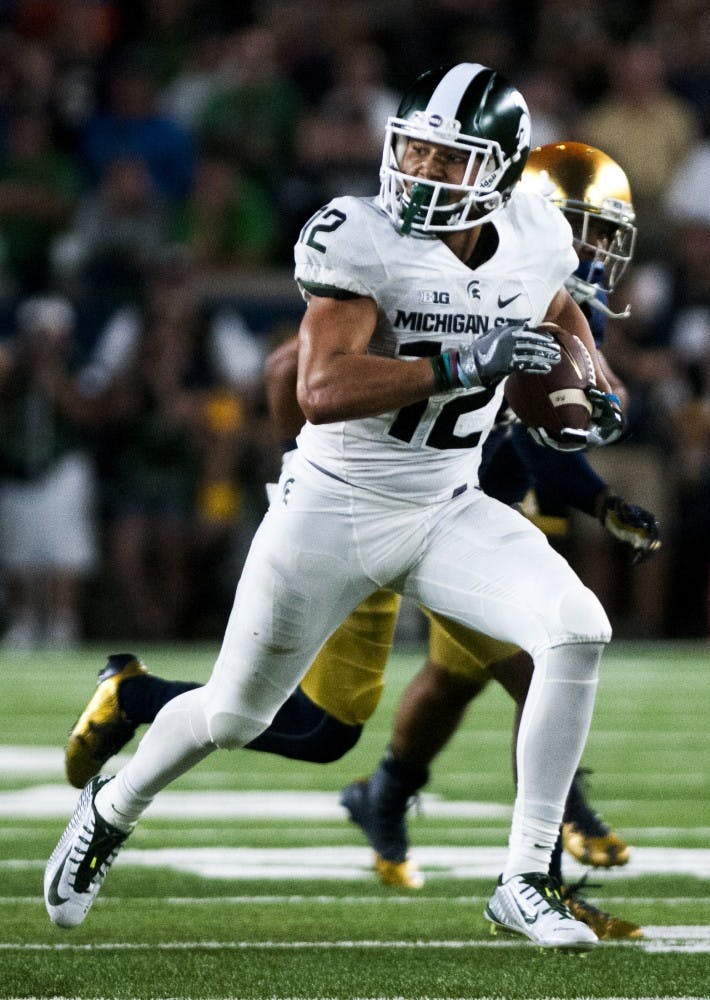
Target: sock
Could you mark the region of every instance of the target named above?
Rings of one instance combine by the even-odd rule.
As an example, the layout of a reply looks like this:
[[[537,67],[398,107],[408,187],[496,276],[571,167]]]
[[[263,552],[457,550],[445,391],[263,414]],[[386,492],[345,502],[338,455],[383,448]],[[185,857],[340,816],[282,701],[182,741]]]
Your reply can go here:
[[[197,688],[199,684],[192,682],[169,681],[152,675],[139,675],[134,677],[129,677],[122,681],[118,688],[118,696],[119,706],[128,720],[136,724],[152,723],[159,711],[169,702],[182,693]]]
[[[141,797],[126,785],[125,779],[121,780],[117,777],[103,785],[95,797],[94,806],[99,815],[109,824],[126,833],[131,833],[137,821],[152,801],[152,797]]]
[[[559,832],[553,850],[550,862],[549,871],[550,876],[560,884],[563,884],[562,867],[562,840],[561,835]]]
[[[95,805],[100,817],[122,830],[130,830],[157,793],[169,783],[189,770],[215,750],[215,746],[209,739],[202,701],[204,688],[199,687],[172,700],[159,714],[142,739],[133,757],[117,774],[114,779],[102,786],[96,796]]]
[[[394,756],[392,749],[388,748],[379,766],[383,771],[397,782],[409,795],[413,795],[429,781],[429,766],[405,761]]]
[[[516,752],[517,760],[518,786],[510,834],[508,858],[502,874],[504,881],[517,873],[548,872],[554,846],[558,836],[567,794],[586,742],[593,711],[602,645],[587,643],[553,647],[536,659],[533,676],[522,716]]]
[[[329,763],[341,758],[357,743],[363,727],[359,725],[349,725],[340,721],[317,705],[298,687],[281,707],[268,728],[255,739],[245,745],[245,749],[255,750],[293,759],[319,763]]]

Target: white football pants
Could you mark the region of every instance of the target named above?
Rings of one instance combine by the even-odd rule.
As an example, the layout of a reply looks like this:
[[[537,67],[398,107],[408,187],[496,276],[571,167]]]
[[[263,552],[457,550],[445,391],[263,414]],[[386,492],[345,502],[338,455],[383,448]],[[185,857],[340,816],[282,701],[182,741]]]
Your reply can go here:
[[[518,751],[518,792],[511,839],[511,856],[518,871],[540,870],[553,845],[568,789],[583,749],[591,719],[601,647],[610,639],[610,625],[600,604],[536,528],[514,510],[474,489],[432,506],[388,499],[347,485],[319,471],[298,454],[281,477],[279,491],[254,538],[239,585],[221,649],[208,684],[174,699],[160,712],[129,763],[99,794],[96,806],[109,822],[132,823],[159,790],[215,749],[241,747],[266,729],[281,705],[298,684],[324,641],[364,598],[384,585],[462,624],[528,650],[535,662],[535,675],[522,720]]]

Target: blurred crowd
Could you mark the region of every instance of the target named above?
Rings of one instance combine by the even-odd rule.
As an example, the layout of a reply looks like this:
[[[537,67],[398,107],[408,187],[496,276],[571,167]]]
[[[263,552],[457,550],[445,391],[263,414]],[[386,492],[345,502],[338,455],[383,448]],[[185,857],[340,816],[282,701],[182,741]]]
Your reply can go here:
[[[0,641],[8,648],[71,645],[87,638],[194,639],[221,635],[243,556],[265,505],[263,484],[278,472],[280,445],[267,420],[261,371],[267,351],[295,330],[302,306],[290,277],[293,244],[308,217],[335,194],[376,194],[385,118],[396,109],[399,91],[424,69],[443,62],[478,61],[501,70],[522,90],[531,108],[534,144],[567,139],[598,145],[621,163],[630,180],[640,230],[635,262],[614,300],[620,312],[629,304],[631,317],[611,323],[605,353],[630,389],[629,439],[598,458],[613,489],[659,515],[665,546],[653,562],[629,569],[597,525],[572,524],[569,556],[604,601],[619,635],[693,637],[708,635],[710,521],[710,10],[706,0],[530,0],[266,0],[223,3],[206,0],[0,0]]]

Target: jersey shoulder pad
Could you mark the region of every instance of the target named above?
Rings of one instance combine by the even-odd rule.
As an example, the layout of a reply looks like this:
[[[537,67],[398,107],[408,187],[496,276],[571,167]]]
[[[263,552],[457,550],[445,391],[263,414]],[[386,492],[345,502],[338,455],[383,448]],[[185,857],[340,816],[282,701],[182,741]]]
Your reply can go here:
[[[518,237],[525,246],[528,257],[536,261],[548,275],[552,287],[559,288],[563,283],[578,267],[579,261],[573,245],[573,234],[569,222],[558,208],[538,193],[518,187],[514,190],[509,208]]]
[[[314,214],[303,227],[294,249],[295,277],[303,294],[340,298],[360,296],[374,297],[385,273],[381,258],[382,241],[394,232],[385,214],[378,208],[373,199],[350,197],[335,198]]]

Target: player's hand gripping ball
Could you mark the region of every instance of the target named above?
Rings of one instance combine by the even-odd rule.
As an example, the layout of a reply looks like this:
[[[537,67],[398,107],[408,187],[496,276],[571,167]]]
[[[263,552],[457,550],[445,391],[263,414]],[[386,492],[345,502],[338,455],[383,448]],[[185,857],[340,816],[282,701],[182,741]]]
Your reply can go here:
[[[544,323],[535,329],[544,329],[554,334],[561,347],[561,360],[546,374],[516,372],[508,376],[505,385],[506,400],[520,421],[529,428],[542,431],[545,443],[558,443],[562,450],[575,450],[585,440],[592,421],[592,404],[586,393],[587,389],[596,385],[593,361],[586,347],[578,337],[552,323]]]

